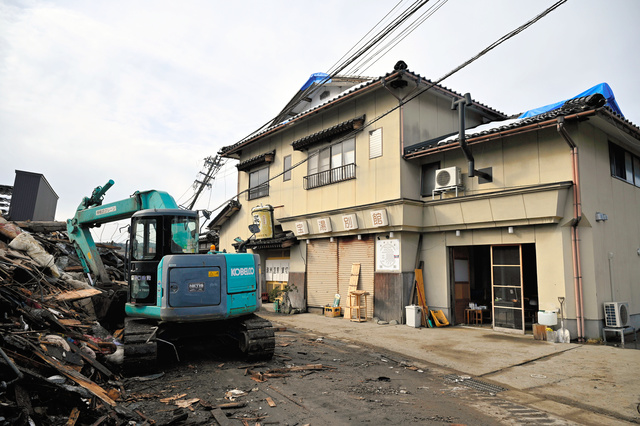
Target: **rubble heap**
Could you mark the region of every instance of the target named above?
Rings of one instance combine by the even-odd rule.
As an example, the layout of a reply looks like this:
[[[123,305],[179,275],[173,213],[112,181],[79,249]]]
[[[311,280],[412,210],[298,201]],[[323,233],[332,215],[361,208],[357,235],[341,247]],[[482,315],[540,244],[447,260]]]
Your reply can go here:
[[[99,245],[101,255],[113,282],[108,284],[92,286],[82,271],[82,266],[72,245],[68,239],[63,222],[32,223],[8,222],[0,216],[0,405],[0,425],[36,424],[41,425],[68,424],[120,424],[129,420],[139,421],[142,417],[120,405],[124,391],[114,358],[118,356],[118,330],[124,317],[122,298],[126,285],[124,281],[124,259],[115,246]]]

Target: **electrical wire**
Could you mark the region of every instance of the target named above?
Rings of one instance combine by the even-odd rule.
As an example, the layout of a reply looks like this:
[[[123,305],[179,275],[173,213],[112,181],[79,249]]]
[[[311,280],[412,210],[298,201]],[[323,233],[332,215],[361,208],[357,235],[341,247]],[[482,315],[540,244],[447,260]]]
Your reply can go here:
[[[337,76],[339,73],[375,46],[390,33],[398,28],[412,16],[421,8],[431,0],[416,0],[413,4],[406,9],[396,18],[392,22],[388,24],[381,30],[369,41],[357,49],[358,43],[347,52],[353,51],[356,47],[356,52],[349,56],[343,61],[336,64],[327,72],[328,76],[323,79],[310,91],[309,96],[316,92],[326,83]],[[246,136],[239,141],[239,144],[260,132],[263,129],[271,124],[277,118],[274,117]],[[392,10],[393,11],[398,7],[398,3]],[[367,33],[368,35],[375,27]]]
[[[258,187],[251,188],[241,191],[234,196],[228,199],[211,212],[214,212],[225,206],[234,199],[238,199],[241,195],[267,184],[273,180],[281,176],[286,172],[294,169],[305,163],[311,158],[323,150],[327,149],[350,138],[358,132],[363,130],[373,124],[432,88],[477,60],[495,48],[531,26],[566,2],[568,0],[560,0],[544,11],[522,25],[511,31],[492,43],[484,49],[462,64],[447,73],[434,82],[430,82],[427,86],[405,100],[399,101],[397,105],[366,123],[359,129],[351,131],[350,133],[340,138],[329,146],[309,154],[306,158],[291,166],[288,170],[284,170],[280,173],[270,178]]]
[[[364,59],[351,69],[346,72],[349,74],[356,74],[363,73],[385,56],[388,53],[414,31],[430,17],[449,1],[447,0],[439,0],[437,4],[428,9],[417,19],[403,30],[386,44],[371,56]],[[363,67],[368,64],[368,66]]]

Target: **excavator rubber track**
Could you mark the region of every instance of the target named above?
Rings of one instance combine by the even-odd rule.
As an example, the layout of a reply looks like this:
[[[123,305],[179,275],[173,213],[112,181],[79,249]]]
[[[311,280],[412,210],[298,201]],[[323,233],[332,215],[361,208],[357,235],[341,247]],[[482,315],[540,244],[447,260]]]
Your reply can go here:
[[[275,350],[275,332],[271,322],[256,315],[252,315],[240,321],[240,335],[239,346],[241,351],[245,354],[248,359],[253,361],[258,360],[268,360],[272,358]]]
[[[156,335],[158,328],[154,324],[143,319],[129,318],[125,318],[124,345],[124,355],[123,366],[125,371],[133,373],[153,371],[157,365],[157,356],[158,358]]]

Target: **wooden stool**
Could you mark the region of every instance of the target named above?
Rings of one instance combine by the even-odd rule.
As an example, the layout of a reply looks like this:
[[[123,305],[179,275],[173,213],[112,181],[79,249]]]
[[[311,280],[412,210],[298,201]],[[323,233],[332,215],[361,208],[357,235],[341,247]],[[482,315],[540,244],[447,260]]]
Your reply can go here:
[[[478,324],[482,324],[483,322],[483,310],[479,309],[465,309],[465,323],[467,324],[471,324],[472,322],[477,325]]]
[[[351,321],[360,322],[367,321],[367,297],[369,293],[363,290],[356,290],[349,292],[349,301],[350,317]]]

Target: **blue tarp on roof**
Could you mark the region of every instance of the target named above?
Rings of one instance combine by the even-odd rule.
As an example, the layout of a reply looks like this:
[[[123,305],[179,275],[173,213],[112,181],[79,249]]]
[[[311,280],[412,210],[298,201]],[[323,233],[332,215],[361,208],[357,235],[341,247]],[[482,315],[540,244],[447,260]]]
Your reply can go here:
[[[328,74],[320,72],[321,73],[316,73],[312,74],[308,80],[305,83],[300,90],[304,90],[311,86],[312,84],[317,83],[317,84],[330,83],[331,81]]]
[[[534,109],[528,111],[519,116],[518,118],[525,118],[534,116],[560,108],[568,100],[584,97],[598,93],[602,94],[606,98],[607,102],[606,105],[610,107],[615,112],[621,116],[624,117],[615,99],[615,97],[610,87],[607,83],[601,83],[577,95],[572,98]]]

